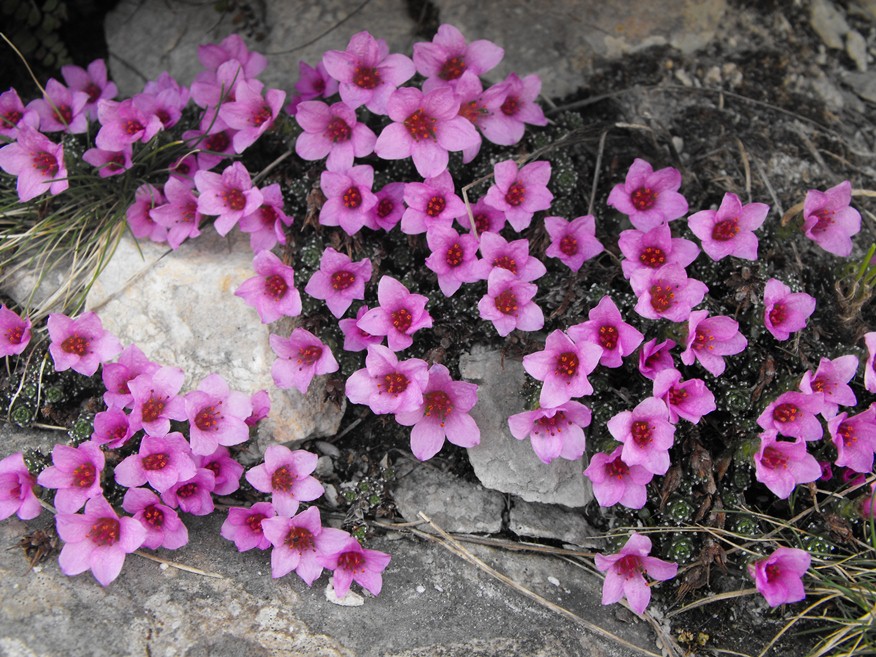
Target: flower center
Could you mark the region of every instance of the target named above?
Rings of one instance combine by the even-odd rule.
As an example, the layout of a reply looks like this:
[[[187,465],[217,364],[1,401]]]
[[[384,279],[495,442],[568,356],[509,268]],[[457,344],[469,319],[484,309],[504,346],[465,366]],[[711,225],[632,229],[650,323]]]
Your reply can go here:
[[[267,277],[264,281],[264,290],[266,295],[272,298],[276,301],[280,301],[288,292],[288,285],[283,277],[278,274],[274,274]]]
[[[259,209],[259,214],[262,224],[267,227],[272,227],[278,218],[278,214],[276,210],[272,205],[264,204]]]
[[[160,108],[156,111],[156,115],[159,119],[164,127],[167,128],[171,122],[171,117],[169,113],[166,109]]]
[[[94,103],[98,99],[101,94],[101,89],[95,82],[91,82],[85,87],[84,91],[88,94],[88,103]]]
[[[477,233],[480,234],[489,230],[491,223],[489,219],[486,215],[481,213],[474,216],[474,221]]]
[[[465,72],[467,65],[462,57],[453,57],[445,61],[438,75],[439,78],[446,81],[456,80]]]
[[[429,116],[421,109],[417,109],[411,116],[410,114],[403,124],[414,141],[421,141],[431,139],[435,139],[436,135],[435,124],[438,122],[433,118]]]
[[[58,105],[55,112],[55,116],[62,122],[67,125],[69,125],[72,119],[72,110],[70,106],[66,105]]]
[[[155,453],[146,456],[140,461],[144,470],[151,471],[163,470],[170,463],[169,455],[164,453]]]
[[[221,469],[219,462],[213,461],[203,466],[206,469],[212,472],[217,481],[217,485],[220,477]]]
[[[648,422],[642,421],[636,421],[632,423],[631,432],[633,439],[638,446],[643,447],[649,444],[652,440],[653,431],[651,426]]]
[[[271,478],[272,490],[287,493],[291,491],[295,479],[286,466],[282,466],[274,471]]]
[[[377,206],[377,216],[382,219],[386,218],[389,215],[394,211],[395,204],[390,198],[385,198],[380,200]]]
[[[132,137],[138,133],[144,130],[144,126],[138,121],[134,119],[128,119],[124,124],[124,130],[127,135]]]
[[[96,546],[107,546],[115,544],[119,540],[120,534],[120,524],[117,518],[106,517],[108,518],[101,518],[94,523],[89,532],[88,537]]]
[[[344,290],[353,285],[356,279],[355,275],[351,272],[346,270],[341,270],[332,274],[330,278],[332,288],[336,290]]]
[[[267,516],[257,513],[249,515],[246,519],[246,523],[249,527],[252,532],[257,533],[261,533],[262,531],[261,523]]]
[[[184,485],[178,488],[176,492],[177,497],[183,499],[188,499],[194,496],[198,493],[199,488],[198,484],[192,482]]]
[[[323,353],[323,347],[316,345],[311,345],[299,348],[297,363],[304,365],[310,366],[317,362]]]
[[[674,303],[674,293],[672,287],[667,285],[663,286],[656,284],[651,287],[650,292],[650,303],[652,307],[656,312],[661,313],[666,312]]]
[[[781,569],[778,564],[770,564],[765,567],[764,572],[766,576],[768,582],[772,582],[780,577],[781,573]]]
[[[447,249],[445,257],[446,264],[451,267],[458,267],[463,261],[464,252],[461,246],[457,241]]]
[[[382,82],[381,77],[377,69],[373,67],[368,67],[359,65],[355,68],[353,76],[353,84],[361,88],[370,90],[375,88]]]
[[[451,400],[445,391],[435,390],[424,394],[424,412],[426,416],[435,417],[439,418],[442,426],[447,417],[451,414],[454,408]]]
[[[91,463],[84,463],[73,470],[71,477],[71,483],[75,486],[81,488],[90,488],[95,482],[97,474],[96,467]]]
[[[408,378],[403,373],[398,372],[387,373],[383,378],[383,386],[386,392],[390,394],[396,395],[400,394],[406,390],[409,384]]]
[[[698,328],[696,331],[695,338],[692,344],[692,348],[696,350],[704,350],[702,349],[714,350],[714,346],[710,343],[714,341],[715,337],[707,332],[705,329]]]
[[[518,181],[515,181],[509,188],[505,196],[506,202],[513,207],[519,206],[525,201],[526,189],[524,185]]]
[[[206,150],[219,153],[224,153],[228,149],[231,142],[228,135],[224,130],[210,135],[205,139],[204,144]]]
[[[222,418],[222,415],[215,405],[210,405],[201,409],[197,414],[195,418],[195,425],[202,431],[215,431],[219,429],[219,423]]]
[[[109,157],[105,165],[106,169],[109,171],[120,171],[124,169],[125,162],[123,153],[115,153]]]
[[[38,171],[46,177],[53,177],[59,172],[59,165],[56,157],[49,153],[44,151],[36,152],[32,157],[32,162],[34,169]]]
[[[362,553],[352,551],[341,554],[338,560],[338,567],[345,570],[355,573],[363,572],[364,568],[365,560]]]
[[[349,140],[351,136],[351,128],[344,120],[339,117],[333,117],[329,122],[325,132],[324,136],[334,143],[345,142]]]
[[[598,337],[599,344],[606,350],[611,350],[615,349],[619,340],[619,332],[616,327],[609,325],[604,325],[599,328]]]
[[[623,478],[629,474],[629,467],[619,456],[612,461],[606,464],[605,468],[608,475],[619,479]]]
[[[572,256],[578,253],[578,241],[573,235],[567,235],[560,240],[559,247],[561,253],[567,256]]]
[[[163,526],[164,522],[164,513],[154,505],[150,505],[143,510],[143,518],[151,527],[159,528]]]
[[[542,433],[546,432],[553,436],[553,435],[562,433],[564,427],[568,425],[564,411],[558,411],[551,417],[543,417],[536,420],[535,424],[538,426],[537,433]]]
[[[787,311],[785,305],[780,302],[775,304],[769,312],[769,316],[770,322],[775,326],[780,325],[787,319]]]
[[[639,257],[640,263],[646,267],[654,269],[658,268],[666,263],[666,254],[661,248],[649,246],[641,251]]]
[[[78,356],[83,356],[87,353],[89,344],[87,339],[77,335],[72,335],[62,342],[61,347],[64,352]]]
[[[833,212],[826,209],[822,209],[813,213],[817,220],[816,224],[812,227],[811,232],[814,234],[819,234],[823,233],[834,223]]]
[[[358,188],[354,186],[352,186],[345,191],[342,198],[344,206],[349,209],[358,209],[362,203],[362,196]]]
[[[506,315],[516,315],[518,308],[518,300],[513,290],[509,289],[497,295],[494,300],[495,306],[500,312]]]
[[[618,574],[625,579],[629,579],[640,574],[642,570],[641,565],[641,561],[639,557],[632,554],[627,554],[616,562],[615,567]]]
[[[507,116],[513,116],[517,114],[520,108],[519,97],[510,94],[505,100],[500,107],[502,113]]]
[[[10,110],[5,113],[0,115],[0,122],[4,123],[9,127],[13,127],[17,125],[23,116],[23,114],[16,110]]]
[[[684,388],[672,387],[669,392],[669,399],[670,405],[675,406],[683,403],[688,396],[688,392]]]
[[[262,106],[251,115],[251,124],[255,127],[259,127],[272,118],[272,109],[268,106]]]
[[[640,187],[633,192],[631,196],[632,203],[636,210],[643,211],[650,209],[654,204],[657,197],[657,193],[649,187]]]
[[[764,449],[763,455],[761,461],[768,469],[776,469],[780,467],[787,467],[788,457],[774,446],[770,445]]]
[[[773,413],[773,419],[780,423],[788,423],[796,421],[799,410],[797,406],[789,403],[783,403],[774,408]]]
[[[473,100],[471,101],[461,103],[458,114],[469,121],[476,126],[479,125],[479,121],[486,112],[482,106],[478,104],[478,100]]]
[[[430,217],[434,218],[441,214],[446,209],[446,201],[444,197],[435,195],[428,202],[426,209],[426,214]]]
[[[399,309],[391,313],[391,318],[393,326],[399,332],[404,333],[411,327],[413,318],[411,312],[405,308],[399,308]]]
[[[497,267],[505,269],[511,272],[512,274],[517,275],[518,272],[516,260],[512,257],[508,255],[503,255],[494,259],[493,263],[493,267]]]
[[[165,407],[165,400],[158,398],[153,395],[143,404],[141,415],[143,422],[153,422],[159,418]]]
[[[577,354],[573,352],[562,352],[557,358],[555,364],[555,374],[559,376],[564,376],[571,379],[576,373],[579,365],[579,359]]]
[[[285,543],[292,550],[300,552],[314,549],[314,538],[312,533],[304,527],[292,527],[288,532]]]
[[[220,194],[220,195],[227,208],[233,211],[239,211],[243,210],[246,204],[246,198],[241,190],[230,188]]]
[[[735,217],[731,219],[726,219],[718,222],[713,226],[712,235],[712,239],[723,242],[733,239],[740,231],[738,218]]]

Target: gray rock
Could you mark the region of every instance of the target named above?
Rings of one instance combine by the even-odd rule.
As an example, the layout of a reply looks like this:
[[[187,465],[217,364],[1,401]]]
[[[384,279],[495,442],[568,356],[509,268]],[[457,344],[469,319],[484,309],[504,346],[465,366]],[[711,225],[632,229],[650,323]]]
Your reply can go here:
[[[592,538],[597,533],[594,529],[585,519],[581,513],[558,506],[527,502],[519,499],[513,499],[509,515],[509,529],[520,537],[547,538],[581,546],[593,546],[597,543]]]
[[[592,500],[591,484],[582,474],[584,467],[582,460],[572,461],[557,459],[546,465],[537,458],[528,441],[518,441],[511,435],[507,425],[508,416],[523,411],[523,403],[520,392],[526,376],[520,361],[504,358],[500,352],[476,349],[459,360],[462,377],[478,384],[478,402],[471,412],[481,431],[481,444],[468,450],[468,456],[478,478],[485,487],[521,496],[525,501],[562,504],[569,507],[582,507]]]
[[[814,0],[810,6],[810,25],[827,47],[835,49],[844,49],[844,37],[849,31],[849,27],[844,17],[830,0]]]
[[[188,85],[202,68],[196,55],[198,45],[218,42],[231,33],[241,33],[250,49],[266,54],[270,63],[259,77],[266,85],[291,92],[298,77],[298,61],[303,60],[314,67],[328,49],[345,49],[351,34],[367,29],[377,37],[387,41],[391,50],[410,54],[414,28],[403,0],[373,0],[357,10],[357,4],[338,0],[297,0],[293,2],[273,0],[245,4],[253,13],[251,35],[245,23],[237,22],[238,10],[217,12],[210,3],[168,2],[144,2],[140,0],[123,0],[108,15],[105,22],[111,75],[124,97],[141,90],[145,81],[167,71],[181,82]],[[348,17],[340,29],[331,29]]]
[[[186,242],[174,253],[165,246],[145,241],[139,244],[126,235],[87,297],[85,309],[98,311],[106,329],[117,335],[123,344],[136,343],[149,358],[163,364],[181,367],[186,373],[186,389],[194,388],[208,373],[216,372],[224,376],[232,388],[248,393],[267,388],[272,400],[271,415],[259,425],[258,449],[262,452],[272,442],[282,443],[336,434],[345,407],[324,402],[325,377],[315,377],[306,396],[293,389],[281,390],[273,386],[270,371],[274,356],[269,343],[270,328],[261,322],[256,312],[232,293],[242,282],[253,275],[252,256],[246,235],[234,234],[224,239],[210,229],[197,238]]]
[[[855,64],[857,69],[862,72],[866,71],[868,63],[867,42],[865,38],[856,30],[850,30],[846,36],[846,52]]]
[[[855,93],[863,99],[876,104],[876,72],[870,71],[865,73],[849,73],[843,76],[843,81],[851,87]]]
[[[690,54],[712,40],[726,9],[726,0],[687,0],[669,3],[647,3],[634,0],[583,3],[578,0],[547,0],[536,3],[525,0],[510,0],[503,2],[501,11],[484,11],[483,5],[463,0],[435,0],[442,21],[456,25],[468,39],[488,39],[505,48],[505,58],[502,64],[488,75],[497,81],[512,71],[520,75],[537,73],[543,81],[542,93],[549,97],[566,95],[581,88],[596,59],[615,58],[654,45],[670,45]]]
[[[453,475],[442,472],[428,465],[418,465],[399,479],[393,495],[397,508],[407,521],[420,521],[419,512],[423,512],[439,526],[448,532],[473,533],[497,533],[502,527],[503,495],[494,491],[485,490],[482,486],[464,481]],[[430,531],[425,525],[423,530]]]

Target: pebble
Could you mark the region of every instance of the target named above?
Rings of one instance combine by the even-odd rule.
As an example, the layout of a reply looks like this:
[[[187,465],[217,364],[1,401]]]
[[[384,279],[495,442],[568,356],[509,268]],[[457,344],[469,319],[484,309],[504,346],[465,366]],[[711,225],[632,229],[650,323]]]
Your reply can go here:
[[[548,579],[549,583],[550,583],[555,586],[558,587],[560,586],[560,582],[557,578],[553,576],[549,576]]]
[[[855,64],[859,72],[866,72],[868,61],[867,43],[864,37],[858,31],[852,30],[846,35],[846,52]]]

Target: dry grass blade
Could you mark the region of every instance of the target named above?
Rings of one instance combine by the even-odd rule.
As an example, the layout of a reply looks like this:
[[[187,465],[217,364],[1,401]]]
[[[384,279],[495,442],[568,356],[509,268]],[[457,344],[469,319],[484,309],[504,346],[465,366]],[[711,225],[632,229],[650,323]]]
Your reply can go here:
[[[137,550],[133,554],[152,561],[172,567],[179,570],[211,578],[224,579],[224,576],[220,574],[206,571],[180,563],[164,559],[160,557]]]
[[[757,588],[750,588],[737,591],[730,591],[718,594],[711,594],[706,598],[702,598],[670,612],[665,615],[667,619],[710,604],[724,600],[729,600],[757,593]]]

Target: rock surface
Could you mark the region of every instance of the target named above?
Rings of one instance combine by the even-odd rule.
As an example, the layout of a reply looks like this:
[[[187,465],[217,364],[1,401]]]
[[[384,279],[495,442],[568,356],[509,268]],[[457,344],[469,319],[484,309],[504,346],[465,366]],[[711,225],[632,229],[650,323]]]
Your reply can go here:
[[[509,513],[509,529],[520,537],[552,539],[581,546],[593,546],[597,543],[592,538],[597,533],[580,512],[553,505],[526,502],[518,499],[513,499]]]
[[[518,441],[511,435],[507,425],[507,417],[524,410],[520,391],[525,379],[525,373],[521,362],[506,358],[498,351],[488,351],[479,349],[461,358],[460,369],[463,378],[478,384],[478,402],[471,412],[481,431],[481,444],[468,450],[469,459],[479,480],[485,487],[521,496],[525,501],[562,504],[571,507],[585,506],[593,498],[589,483],[582,474],[584,467],[583,460],[572,461],[557,459],[546,465],[538,459],[527,441]]]
[[[169,252],[167,246],[144,241],[138,245],[131,237],[123,237],[115,254],[89,293],[85,309],[98,311],[106,329],[117,335],[123,344],[136,343],[148,357],[159,363],[181,367],[186,373],[186,390],[196,387],[199,381],[212,372],[222,374],[232,388],[251,394],[261,389],[269,390],[272,402],[271,414],[259,427],[261,452],[271,442],[299,441],[306,438],[333,435],[337,431],[345,407],[323,402],[325,378],[316,376],[306,397],[294,389],[280,390],[273,385],[270,370],[274,357],[269,342],[270,329],[262,324],[256,312],[232,293],[242,282],[253,275],[252,256],[246,235],[234,234],[226,239],[209,229],[196,239],[185,242],[176,252]]]

